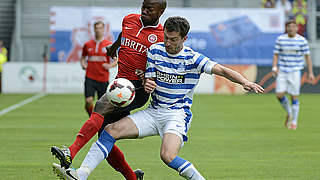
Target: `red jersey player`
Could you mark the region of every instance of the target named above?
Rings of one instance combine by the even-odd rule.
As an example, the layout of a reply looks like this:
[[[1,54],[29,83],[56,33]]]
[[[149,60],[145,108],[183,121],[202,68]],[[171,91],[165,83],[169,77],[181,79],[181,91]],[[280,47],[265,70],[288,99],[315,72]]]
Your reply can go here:
[[[56,156],[59,159],[61,166],[54,163],[53,167],[57,170],[56,173],[61,174],[66,178],[70,178],[69,174],[66,174],[61,167],[68,168],[72,162],[72,160],[77,153],[98,131],[101,132],[105,126],[119,120],[123,117],[129,115],[131,110],[142,107],[149,100],[149,94],[144,91],[142,82],[136,74],[135,75],[136,70],[145,70],[147,58],[146,53],[149,46],[155,43],[163,41],[163,28],[159,21],[160,16],[163,14],[167,4],[166,0],[144,0],[141,9],[141,15],[137,14],[132,14],[128,15],[123,19],[122,26],[122,31],[115,42],[111,46],[107,48],[108,54],[112,57],[116,57],[116,50],[120,47],[119,51],[118,72],[117,77],[121,77],[129,79],[134,85],[136,89],[136,95],[134,101],[128,106],[124,108],[117,108],[111,105],[105,94],[95,103],[94,111],[82,127],[79,132],[74,143],[67,148],[65,147],[61,149],[54,146],[51,149],[52,154]],[[139,171],[134,172],[126,162],[123,154],[117,146],[113,146],[112,150],[107,159],[108,163],[116,170],[121,172],[126,179],[134,180],[143,178],[143,172]]]
[[[84,86],[85,84],[85,108],[90,117],[93,110],[93,104],[95,92],[97,92],[98,98],[99,100],[105,92],[107,88],[109,79],[109,69],[117,64],[116,57],[114,62],[110,63],[110,57],[105,54],[105,48],[112,43],[104,38],[105,24],[101,21],[97,21],[99,22],[94,23],[94,30],[95,38],[85,43],[84,48],[83,46],[82,56],[80,60],[81,66],[86,72],[85,81]]]

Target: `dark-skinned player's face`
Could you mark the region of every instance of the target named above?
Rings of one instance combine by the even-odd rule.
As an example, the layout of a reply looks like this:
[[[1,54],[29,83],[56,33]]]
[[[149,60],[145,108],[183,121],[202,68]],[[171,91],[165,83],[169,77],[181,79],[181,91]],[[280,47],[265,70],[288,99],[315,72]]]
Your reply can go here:
[[[163,12],[163,10],[160,6],[157,0],[144,0],[141,9],[141,20],[143,21],[144,25],[155,25],[155,24],[159,19]]]

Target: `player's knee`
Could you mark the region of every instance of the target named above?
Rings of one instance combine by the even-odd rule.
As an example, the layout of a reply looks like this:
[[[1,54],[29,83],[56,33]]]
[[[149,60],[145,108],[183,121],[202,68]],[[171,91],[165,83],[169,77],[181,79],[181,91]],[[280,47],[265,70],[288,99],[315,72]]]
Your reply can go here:
[[[93,104],[93,97],[88,97],[85,99],[86,105],[90,105]]]
[[[167,151],[161,151],[160,154],[160,156],[162,160],[165,164],[169,164],[175,157],[176,155],[173,153],[171,153]]]
[[[95,105],[94,108],[94,112],[98,112],[97,113],[101,114],[101,110],[102,106],[103,106],[101,101],[99,100],[98,100]]]
[[[114,108],[109,102],[107,99],[101,99],[103,98],[99,99],[96,103],[94,108],[94,112],[96,112],[104,116],[105,116],[110,113],[114,110]]]
[[[283,93],[277,93],[276,95],[279,100],[283,98],[285,94]]]
[[[103,129],[110,134],[113,138],[117,140],[118,138],[119,140],[119,136],[121,128],[119,127],[118,123],[113,123],[108,125]]]

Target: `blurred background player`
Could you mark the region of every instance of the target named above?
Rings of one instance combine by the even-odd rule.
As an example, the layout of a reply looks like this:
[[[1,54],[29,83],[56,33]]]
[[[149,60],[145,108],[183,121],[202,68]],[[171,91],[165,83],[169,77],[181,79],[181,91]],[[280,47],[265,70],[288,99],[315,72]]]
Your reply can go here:
[[[124,108],[116,108],[111,105],[105,94],[95,103],[94,111],[82,127],[79,132],[74,143],[67,148],[60,148],[53,146],[50,151],[59,159],[62,167],[68,168],[72,162],[72,160],[78,152],[100,129],[100,133],[106,125],[116,121],[130,114],[130,111],[143,106],[149,100],[149,94],[144,91],[141,78],[136,74],[136,70],[145,70],[147,59],[147,49],[153,44],[159,42],[163,42],[163,26],[159,23],[159,19],[165,10],[167,4],[166,0],[144,0],[141,9],[141,14],[131,14],[124,17],[122,24],[122,31],[115,42],[108,49],[108,55],[112,57],[116,57],[116,50],[120,47],[118,54],[118,71],[117,78],[125,78],[131,81],[134,85],[136,89],[136,93],[134,101],[128,106]],[[115,169],[120,172],[128,179],[136,179],[135,174],[125,160],[124,156],[120,149],[116,146],[114,146],[107,159],[108,163]]]
[[[1,85],[2,73],[2,63],[3,65],[6,61],[7,63],[7,53],[8,55],[7,49],[3,46],[3,42],[4,41],[0,40],[0,92],[1,94],[1,89],[2,89]]]
[[[109,79],[109,69],[117,65],[117,61],[115,57],[113,63],[110,63],[110,57],[106,55],[106,51],[105,48],[112,43],[104,38],[105,25],[102,21],[98,21],[93,25],[94,29],[94,39],[90,40],[84,44],[82,53],[82,57],[80,58],[80,62],[82,69],[86,70],[86,74],[84,86],[85,86],[85,108],[89,116],[90,116],[93,110],[93,104],[96,91],[99,100],[105,92],[107,88]]]
[[[307,63],[308,73],[308,78],[310,83],[313,81],[314,77],[312,66],[312,62],[310,56],[310,52],[308,42],[303,36],[297,34],[298,28],[297,24],[293,21],[288,21],[286,24],[286,34],[281,35],[277,38],[274,51],[272,73],[277,76],[276,79],[276,90],[275,88],[276,95],[280,102],[283,108],[286,110],[287,114],[285,124],[288,128],[293,130],[297,128],[299,109],[300,104],[298,98],[300,91],[301,72],[304,67],[304,57]],[[289,101],[285,95],[285,93],[291,94],[292,107],[289,102]]]
[[[102,160],[106,158],[111,150],[113,145],[118,139],[137,138],[159,135],[162,139],[160,154],[162,160],[166,165],[175,170],[184,178],[190,180],[203,180],[205,179],[197,170],[192,163],[178,156],[178,153],[182,146],[184,141],[187,141],[187,132],[191,125],[192,117],[191,109],[193,98],[195,88],[199,81],[200,75],[203,73],[220,75],[234,82],[242,85],[244,89],[259,93],[263,93],[263,88],[256,84],[249,81],[239,73],[230,69],[220,65],[199,53],[194,51],[190,48],[183,45],[188,36],[187,36],[190,26],[187,20],[181,17],[169,17],[164,24],[164,42],[155,44],[150,47],[148,53],[148,64],[145,76],[147,79],[144,87],[146,92],[152,93],[152,101],[148,108],[123,118],[119,121],[107,126],[96,143],[92,145],[79,170],[69,169],[63,169],[56,165],[58,170],[66,178],[74,177],[74,179],[85,180],[89,175]]]

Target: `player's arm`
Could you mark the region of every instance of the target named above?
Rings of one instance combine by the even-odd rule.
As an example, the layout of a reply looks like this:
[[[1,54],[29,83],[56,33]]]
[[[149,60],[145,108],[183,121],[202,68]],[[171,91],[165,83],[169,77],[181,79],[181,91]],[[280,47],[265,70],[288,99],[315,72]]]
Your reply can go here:
[[[86,56],[82,56],[80,59],[80,63],[83,70],[85,70],[87,67]]]
[[[105,68],[104,69],[108,70],[116,66],[118,62],[118,58],[116,57],[111,58],[114,60],[110,63],[104,63],[101,65]]]
[[[237,83],[243,86],[244,89],[248,91],[253,91],[256,93],[263,93],[264,91],[264,89],[259,85],[248,80],[243,76],[239,73],[233,70],[218,64],[217,64],[213,66],[211,72],[214,74],[222,76],[228,79],[233,82]]]
[[[118,63],[118,57],[114,57],[112,58],[113,60],[110,64],[110,68],[111,68],[115,67]]]
[[[152,44],[147,53],[147,62],[146,69],[145,73],[144,89],[147,93],[152,93],[155,89],[157,85],[155,81],[156,76],[155,61],[152,53],[151,52],[153,48],[153,46]]]
[[[117,56],[116,53],[117,49],[120,47],[121,43],[122,32],[120,32],[116,41],[111,45],[106,47],[107,53],[108,56],[112,57],[112,58]]]
[[[280,37],[278,37],[275,43],[275,44],[273,52],[274,55],[273,56],[272,68],[271,72],[273,76],[276,76],[278,72],[278,62],[279,54],[281,50],[281,48]]]
[[[312,66],[313,67],[311,58],[309,54],[306,54],[305,57],[306,63],[307,61],[308,75],[309,80],[310,84],[314,79],[314,75],[313,70]]]
[[[279,55],[278,54],[274,54],[273,56],[272,71],[272,75],[275,76],[278,72],[278,66],[277,68],[278,61],[278,57]]]
[[[146,78],[145,81],[144,88],[147,93],[152,93],[155,89],[157,85],[155,81],[155,78]]]
[[[87,67],[86,57],[88,56],[87,48],[87,44],[85,44],[82,49],[82,55],[80,59],[80,64],[83,70],[85,70]]]

